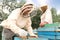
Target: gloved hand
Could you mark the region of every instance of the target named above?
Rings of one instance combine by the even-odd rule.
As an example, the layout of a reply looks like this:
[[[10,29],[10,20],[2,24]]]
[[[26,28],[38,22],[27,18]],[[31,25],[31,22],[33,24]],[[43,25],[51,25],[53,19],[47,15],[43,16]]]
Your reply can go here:
[[[33,38],[38,38],[38,36],[34,34],[29,36]]]
[[[45,24],[48,24],[48,22],[42,22],[38,25],[40,25],[40,27],[44,27]]]

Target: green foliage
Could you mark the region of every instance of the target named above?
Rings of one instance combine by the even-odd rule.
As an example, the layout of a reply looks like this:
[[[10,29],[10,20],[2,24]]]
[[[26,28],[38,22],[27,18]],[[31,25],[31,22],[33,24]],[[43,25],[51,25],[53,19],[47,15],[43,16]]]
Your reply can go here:
[[[60,22],[60,15],[57,15],[58,20],[56,21]]]
[[[41,12],[38,8],[37,10],[37,15],[31,18],[32,22],[32,26],[33,30],[34,28],[38,28],[40,23],[40,20]]]
[[[27,2],[25,0],[21,0],[20,7],[21,7]]]
[[[55,21],[56,23],[56,16],[57,18],[56,9],[54,8],[51,9],[52,16],[53,18],[52,17],[54,23]]]
[[[7,19],[8,15],[8,14],[3,13],[2,16],[2,20],[3,20]]]
[[[51,11],[53,19],[53,23],[60,22],[59,20],[60,20],[59,16],[60,18],[60,15],[57,15],[57,10],[54,8],[52,8]]]

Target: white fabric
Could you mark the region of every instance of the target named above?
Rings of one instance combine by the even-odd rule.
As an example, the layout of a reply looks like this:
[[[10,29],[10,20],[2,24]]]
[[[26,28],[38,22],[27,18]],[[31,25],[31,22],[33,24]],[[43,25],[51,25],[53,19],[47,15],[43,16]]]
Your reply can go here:
[[[43,12],[43,15],[41,17],[41,22],[48,22],[50,25],[52,22],[52,15],[50,9],[48,8],[44,14]]]
[[[13,10],[12,13],[8,17],[6,20],[2,21],[1,25],[5,28],[11,29],[14,33],[19,34],[19,36],[26,36],[28,32],[29,32],[29,33],[31,36],[35,36],[35,34],[34,34],[31,26],[31,20],[29,16],[28,18],[24,18],[24,17],[22,17],[22,15],[20,15],[20,11],[21,11],[20,8]],[[20,28],[26,28],[27,29],[27,31],[24,30]],[[27,32],[27,31],[29,31]]]

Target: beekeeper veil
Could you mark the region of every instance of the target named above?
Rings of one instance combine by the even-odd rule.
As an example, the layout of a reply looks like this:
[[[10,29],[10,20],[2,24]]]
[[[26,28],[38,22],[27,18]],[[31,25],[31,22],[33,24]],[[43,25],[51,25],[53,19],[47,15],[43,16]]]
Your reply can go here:
[[[34,7],[33,3],[28,3],[24,4],[21,8],[21,13],[23,16],[24,17],[31,17],[35,15],[36,13],[35,7]]]

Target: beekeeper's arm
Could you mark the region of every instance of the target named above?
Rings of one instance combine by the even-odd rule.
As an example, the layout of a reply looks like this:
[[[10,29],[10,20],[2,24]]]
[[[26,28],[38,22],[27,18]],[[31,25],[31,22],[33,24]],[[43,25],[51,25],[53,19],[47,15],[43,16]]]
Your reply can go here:
[[[31,26],[31,19],[29,18],[27,22],[26,27],[27,30],[31,37],[32,36],[36,36],[37,37],[33,32],[33,30]]]
[[[48,23],[49,24],[53,23],[52,22],[52,15],[50,9],[47,9],[44,21]]]
[[[27,32],[16,25],[16,21],[14,20],[10,20],[9,23],[9,29],[14,32],[14,33],[19,35],[20,36],[27,36]]]
[[[27,32],[22,29],[21,28],[17,26],[16,21],[17,17],[18,19],[18,14],[20,13],[17,13],[21,10],[16,10],[12,11],[11,15],[7,17],[9,18],[7,19],[1,23],[4,27],[5,28],[9,29],[14,32],[14,33],[19,35],[20,36],[25,36],[23,34],[26,33],[25,35],[26,37],[27,33]]]

